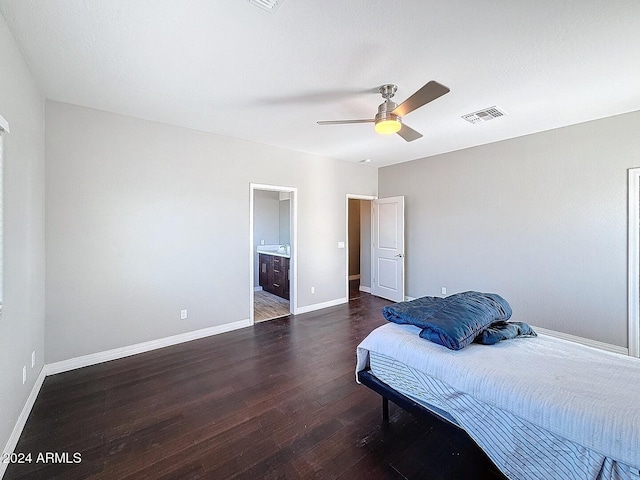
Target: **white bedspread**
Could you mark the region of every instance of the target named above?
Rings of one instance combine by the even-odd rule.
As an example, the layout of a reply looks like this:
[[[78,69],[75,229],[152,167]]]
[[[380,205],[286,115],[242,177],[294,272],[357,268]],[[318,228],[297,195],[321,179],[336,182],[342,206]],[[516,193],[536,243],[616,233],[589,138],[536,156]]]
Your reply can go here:
[[[492,346],[472,344],[459,351],[453,351],[418,337],[420,329],[412,326],[389,323],[375,330],[357,347],[357,372],[368,366],[368,351],[374,351],[395,359],[445,383],[457,391],[468,394],[483,402],[508,412],[549,431],[636,469],[640,468],[640,360],[608,352],[543,335],[537,337],[504,341]]]

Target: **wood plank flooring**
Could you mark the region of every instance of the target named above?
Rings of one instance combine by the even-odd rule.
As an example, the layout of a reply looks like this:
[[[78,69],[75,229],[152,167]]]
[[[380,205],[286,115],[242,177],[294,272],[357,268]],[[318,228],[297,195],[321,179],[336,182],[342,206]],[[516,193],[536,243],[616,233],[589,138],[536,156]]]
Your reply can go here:
[[[254,322],[258,322],[290,315],[290,301],[285,299],[264,291],[256,291],[254,294]]]
[[[377,394],[354,381],[355,347],[374,328],[384,323],[379,310],[389,302],[365,294],[347,304],[306,314],[259,323],[255,326],[48,377],[47,376],[15,451],[32,454],[33,463],[9,465],[4,479],[251,479],[470,479],[501,478],[483,452],[467,437],[443,422],[420,420],[390,404],[390,425],[381,424],[381,399]],[[35,463],[38,454],[47,452],[68,453],[72,462],[74,452],[81,454],[81,463]]]
[[[354,280],[349,280],[349,300],[355,300],[359,298],[364,293],[359,290],[360,285],[360,281],[361,280],[358,279]]]

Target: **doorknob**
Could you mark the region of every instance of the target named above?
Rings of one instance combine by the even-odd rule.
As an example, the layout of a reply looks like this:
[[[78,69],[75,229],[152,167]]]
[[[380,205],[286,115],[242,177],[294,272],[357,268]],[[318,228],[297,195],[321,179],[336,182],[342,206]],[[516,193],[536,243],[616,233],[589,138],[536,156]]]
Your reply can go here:
[[[395,257],[399,257],[401,258],[405,256],[401,253],[397,254],[396,253]]]

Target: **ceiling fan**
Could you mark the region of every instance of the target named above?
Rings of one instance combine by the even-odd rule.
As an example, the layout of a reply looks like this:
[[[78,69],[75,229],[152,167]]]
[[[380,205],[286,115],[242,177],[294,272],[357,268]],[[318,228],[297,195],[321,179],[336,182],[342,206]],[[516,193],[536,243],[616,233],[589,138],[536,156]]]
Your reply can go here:
[[[353,124],[358,123],[375,123],[375,129],[377,133],[386,134],[398,133],[405,141],[410,142],[421,138],[423,135],[402,123],[402,117],[411,112],[449,92],[449,88],[435,81],[430,81],[399,105],[391,100],[397,90],[397,86],[392,84],[381,85],[379,91],[385,100],[378,108],[378,112],[374,119],[345,120],[327,121],[317,121],[319,125]]]

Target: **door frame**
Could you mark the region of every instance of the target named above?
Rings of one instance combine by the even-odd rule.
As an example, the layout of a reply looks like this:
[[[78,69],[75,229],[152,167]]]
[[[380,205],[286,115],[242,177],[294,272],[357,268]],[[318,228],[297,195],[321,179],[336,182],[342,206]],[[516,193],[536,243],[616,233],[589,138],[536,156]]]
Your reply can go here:
[[[346,282],[345,293],[345,297],[349,302],[349,228],[349,199],[360,200],[367,200],[372,201],[378,198],[377,196],[356,194],[350,194],[346,194],[345,207],[345,230],[346,234],[345,257],[345,278]],[[371,259],[370,263],[371,273],[370,278],[373,278],[373,250],[371,247]],[[370,235],[371,243],[373,243],[373,235]],[[372,218],[373,213],[372,208],[370,214]]]
[[[297,240],[298,236],[297,231],[297,216],[298,191],[296,187],[283,186],[264,184],[250,183],[249,220],[249,272],[250,324],[255,325],[254,314],[254,290],[255,286],[254,273],[255,258],[257,253],[254,250],[253,238],[254,234],[254,194],[256,190],[262,190],[289,193],[291,201],[290,206],[290,243],[291,247],[290,264],[290,314],[298,314],[297,283]]]
[[[640,357],[640,236],[640,168],[632,168],[628,170],[628,352],[629,356]]]

